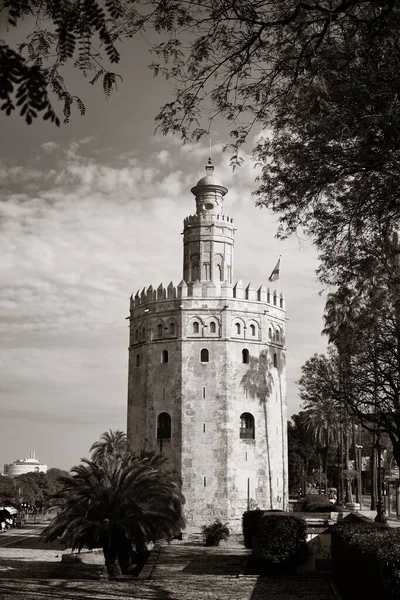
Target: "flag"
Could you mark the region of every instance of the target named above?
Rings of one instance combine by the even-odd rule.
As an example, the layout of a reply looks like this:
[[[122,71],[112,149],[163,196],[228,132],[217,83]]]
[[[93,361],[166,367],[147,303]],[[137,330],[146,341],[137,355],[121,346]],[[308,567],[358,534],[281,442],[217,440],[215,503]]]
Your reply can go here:
[[[272,282],[278,280],[280,275],[280,258],[279,258],[268,280],[270,282]]]

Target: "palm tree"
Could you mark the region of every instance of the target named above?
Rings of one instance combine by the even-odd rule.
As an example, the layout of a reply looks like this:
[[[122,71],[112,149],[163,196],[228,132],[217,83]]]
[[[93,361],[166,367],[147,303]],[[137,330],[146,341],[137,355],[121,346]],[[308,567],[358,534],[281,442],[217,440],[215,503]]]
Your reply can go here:
[[[329,452],[338,442],[338,412],[337,408],[330,398],[321,398],[319,402],[312,405],[309,404],[305,406],[304,419],[306,427],[310,432],[321,451],[322,459],[322,467],[324,474],[327,487],[328,475],[327,477]]]
[[[340,425],[341,430],[339,436],[343,443],[344,456],[340,458],[339,463],[344,463],[346,470],[349,462],[349,439],[350,438],[348,404],[345,396],[351,392],[351,361],[354,354],[357,322],[362,306],[362,289],[352,289],[345,285],[341,285],[336,292],[328,295],[324,316],[325,326],[322,333],[328,336],[329,343],[334,344],[338,353],[338,362],[341,393]],[[351,494],[350,480],[346,478],[346,488],[345,501],[349,503]],[[341,479],[339,474],[338,486],[340,490]],[[361,490],[358,490],[359,495],[361,498]],[[354,448],[356,457],[356,449]]]
[[[121,457],[124,456],[128,449],[127,438],[126,434],[119,430],[114,431],[110,430],[108,432],[104,432],[100,437],[100,439],[93,444],[90,449],[92,453],[92,460],[95,462],[100,462],[107,456]]]
[[[105,455],[102,460],[92,461],[83,459],[82,464],[73,468],[70,475],[62,478],[63,488],[57,495],[60,512],[44,531],[42,535],[47,542],[58,540],[75,550],[102,547],[108,572],[113,577],[129,570],[132,556],[132,545],[135,545],[140,560],[146,542],[163,538],[169,540],[180,532],[185,526],[182,510],[184,502],[179,483],[172,473],[161,469],[166,459],[153,453],[136,455],[126,452],[125,455]]]

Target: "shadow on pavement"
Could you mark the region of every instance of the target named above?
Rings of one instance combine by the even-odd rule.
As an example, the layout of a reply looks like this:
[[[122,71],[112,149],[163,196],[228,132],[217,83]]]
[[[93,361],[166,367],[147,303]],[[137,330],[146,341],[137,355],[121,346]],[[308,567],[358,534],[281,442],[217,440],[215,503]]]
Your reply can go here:
[[[243,563],[243,555],[221,554],[213,554],[209,555],[205,554],[203,555],[198,555],[185,566],[181,572],[189,574],[216,575],[237,575],[241,570]]]
[[[23,580],[19,582],[15,581],[0,581],[0,600],[112,600],[121,598],[132,600],[136,598],[142,600],[173,600],[174,596],[161,585],[154,584],[150,587],[137,582],[133,585],[129,582],[83,581]]]
[[[337,600],[337,596],[334,592],[331,586],[329,576],[322,574],[308,575],[285,575],[262,577],[258,578],[249,600],[265,600],[268,598],[275,600]]]
[[[55,561],[43,561],[21,560],[13,558],[2,558],[0,561],[0,580],[9,579],[69,579],[73,580],[86,579],[98,579],[100,574],[101,568],[98,564],[76,563],[75,564],[63,563],[60,556],[59,560]]]
[[[9,538],[4,538],[0,540],[5,542],[5,546],[0,544],[0,548],[9,549],[7,548],[14,549],[41,550],[59,550],[61,551],[66,550],[66,546],[62,544],[55,542],[50,543],[46,543],[40,538],[34,536],[18,539],[17,535]]]

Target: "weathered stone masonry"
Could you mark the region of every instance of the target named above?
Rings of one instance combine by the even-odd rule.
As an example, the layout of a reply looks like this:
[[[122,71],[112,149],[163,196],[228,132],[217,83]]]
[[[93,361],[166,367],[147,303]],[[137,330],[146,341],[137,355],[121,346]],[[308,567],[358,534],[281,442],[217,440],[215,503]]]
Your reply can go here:
[[[196,214],[184,220],[184,242],[183,279],[179,285],[150,287],[131,297],[130,318],[128,405],[128,440],[133,451],[144,448],[162,451],[181,477],[189,529],[196,529],[218,517],[239,530],[242,513],[249,507],[286,508],[288,497],[287,468],[285,338],[285,301],[283,295],[262,286],[256,290],[249,284],[245,288],[240,280],[233,285],[234,220],[222,214],[223,200],[227,190],[213,174],[213,165],[207,165],[206,174],[192,190],[196,198]]]

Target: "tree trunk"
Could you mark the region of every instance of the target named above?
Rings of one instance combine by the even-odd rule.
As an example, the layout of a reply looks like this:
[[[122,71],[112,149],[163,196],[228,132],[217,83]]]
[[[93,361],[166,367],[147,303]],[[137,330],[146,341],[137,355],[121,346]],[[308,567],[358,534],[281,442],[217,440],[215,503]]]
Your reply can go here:
[[[353,445],[354,459],[354,463],[355,471],[357,472],[357,476],[355,480],[356,501],[361,505],[361,493],[359,476],[358,475],[360,471],[360,467],[358,457],[359,459],[359,455],[357,447],[357,441],[355,425],[353,422],[352,427],[352,437]]]
[[[325,479],[325,492],[327,495],[328,483],[328,462],[329,446],[328,439],[326,439],[323,458],[323,467]]]
[[[121,541],[118,547],[117,557],[122,573],[123,574],[129,574],[134,566],[135,558],[135,554],[132,547],[132,541],[125,538],[121,540]]]
[[[319,454],[319,493],[321,496],[322,490],[322,460],[321,451]]]
[[[371,486],[371,501],[370,510],[376,510],[377,492],[377,480],[376,457],[376,448],[375,450],[376,436],[374,431],[373,435],[371,452],[370,459]]]
[[[337,478],[337,504],[341,506],[343,503],[343,481],[342,477],[343,463],[343,443],[342,424],[340,424],[338,445],[337,460],[338,467]]]
[[[306,495],[307,491],[307,483],[309,472],[309,462],[307,459],[305,463],[304,480],[304,486],[302,491],[302,495],[303,497]]]
[[[344,460],[345,468],[347,471],[349,464],[349,454],[348,433],[348,429],[346,425],[344,436]],[[351,482],[349,478],[345,476],[345,503],[352,502]]]
[[[122,574],[121,568],[118,561],[118,546],[116,542],[111,539],[109,543],[103,546],[103,552],[105,559],[105,564],[110,578],[116,578]]]
[[[144,538],[141,534],[137,534],[135,539],[135,543],[137,558],[137,565],[138,573],[142,569],[147,560],[150,553],[149,552]]]
[[[394,441],[393,438],[391,439],[393,447],[393,454],[397,464],[400,469],[400,436],[397,441]]]

